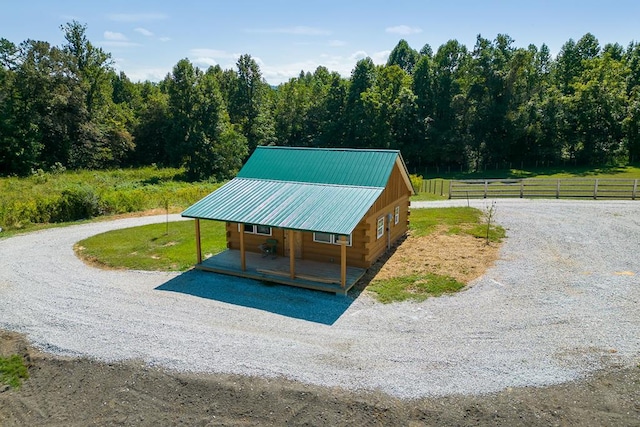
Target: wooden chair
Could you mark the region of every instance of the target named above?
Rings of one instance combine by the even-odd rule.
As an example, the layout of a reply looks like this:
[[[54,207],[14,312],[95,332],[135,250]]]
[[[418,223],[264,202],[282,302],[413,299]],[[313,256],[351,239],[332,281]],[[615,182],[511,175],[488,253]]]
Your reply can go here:
[[[277,256],[277,240],[275,239],[267,239],[265,243],[262,243],[259,247],[262,252],[262,257],[266,257],[270,255],[275,259]]]

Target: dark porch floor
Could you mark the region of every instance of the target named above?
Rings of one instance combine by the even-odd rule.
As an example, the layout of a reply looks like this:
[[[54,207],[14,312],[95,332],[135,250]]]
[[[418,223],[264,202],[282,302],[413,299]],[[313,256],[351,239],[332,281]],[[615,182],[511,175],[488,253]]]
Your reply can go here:
[[[347,295],[346,294],[365,273],[366,269],[347,266],[346,283],[345,289],[340,286],[340,264],[326,263],[299,259],[295,259],[295,278],[291,278],[289,272],[290,261],[288,257],[264,257],[260,254],[246,251],[246,271],[241,271],[240,250],[226,250],[207,259],[195,266],[196,269],[265,281]]]

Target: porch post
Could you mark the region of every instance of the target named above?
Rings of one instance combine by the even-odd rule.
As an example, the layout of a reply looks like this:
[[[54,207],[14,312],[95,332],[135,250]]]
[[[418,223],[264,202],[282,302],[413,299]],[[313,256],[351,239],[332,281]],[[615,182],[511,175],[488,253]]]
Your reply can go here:
[[[346,251],[347,243],[346,236],[342,235],[341,235],[339,239],[339,241],[341,248],[341,287],[344,289],[346,286],[346,269],[347,265],[346,260]]]
[[[240,223],[240,253],[241,269],[242,271],[246,271],[246,263],[245,248],[244,235],[245,227],[244,223]]]
[[[201,241],[200,222],[198,218],[196,218],[195,221],[195,228],[196,248],[197,262],[198,264],[202,263],[202,258]]]
[[[295,253],[294,234],[294,230],[289,229],[288,232],[289,253],[290,261],[290,278],[293,279],[295,278]]]

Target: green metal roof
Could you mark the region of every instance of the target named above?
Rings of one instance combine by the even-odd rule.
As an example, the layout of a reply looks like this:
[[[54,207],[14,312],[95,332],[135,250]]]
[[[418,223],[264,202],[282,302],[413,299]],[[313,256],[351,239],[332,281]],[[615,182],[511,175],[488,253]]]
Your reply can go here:
[[[399,151],[395,150],[332,149],[325,149],[290,147],[257,147],[252,155],[238,174],[237,177],[324,184],[349,185],[379,187],[385,187],[395,162],[399,155]]]
[[[382,192],[383,188],[342,186],[235,178],[184,211],[181,216],[187,217],[254,224],[291,229],[349,235]]]
[[[254,224],[281,228],[349,235],[383,191],[397,161],[404,166],[398,151],[387,150],[321,149],[278,147],[258,147],[236,177],[183,212],[182,216],[186,217]]]

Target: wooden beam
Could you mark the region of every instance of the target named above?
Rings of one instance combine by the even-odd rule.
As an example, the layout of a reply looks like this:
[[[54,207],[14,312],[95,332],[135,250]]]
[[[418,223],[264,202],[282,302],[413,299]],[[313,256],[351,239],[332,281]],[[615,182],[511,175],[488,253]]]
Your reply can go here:
[[[296,275],[295,272],[295,247],[294,234],[294,230],[288,230],[289,253],[290,261],[290,279],[294,279]]]
[[[242,271],[246,271],[246,259],[245,248],[244,235],[245,227],[244,223],[241,223],[240,226],[240,253],[241,269]]]
[[[346,259],[346,251],[347,243],[346,236],[342,235],[341,235],[339,239],[339,242],[341,246],[341,287],[344,289],[346,286],[346,266],[347,268]]]
[[[200,221],[200,220],[196,218],[195,221],[195,228],[196,246],[197,262],[198,264],[202,263],[202,257],[201,242]]]

